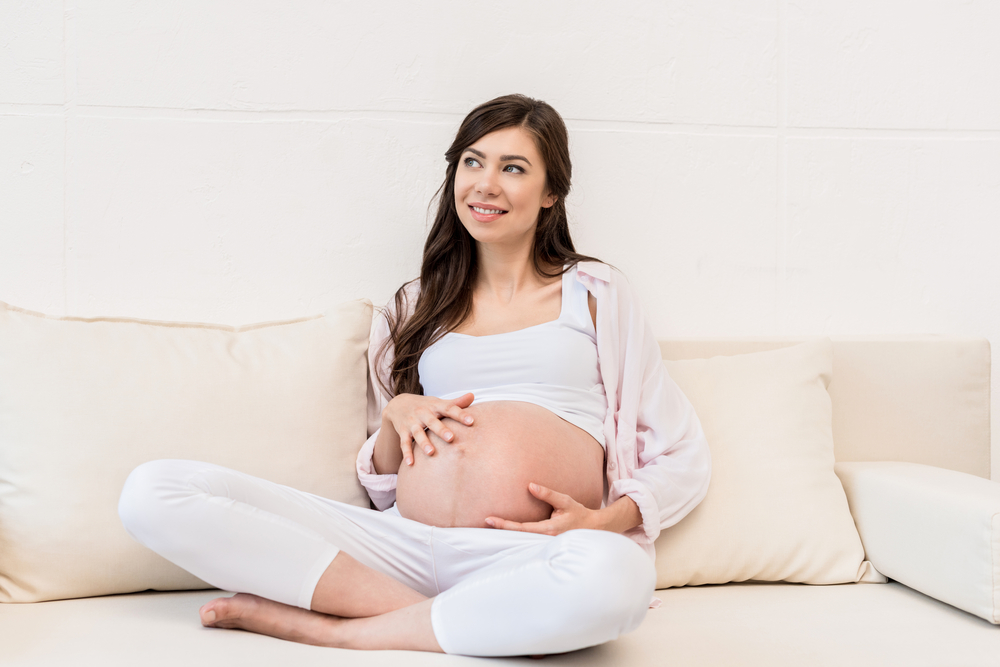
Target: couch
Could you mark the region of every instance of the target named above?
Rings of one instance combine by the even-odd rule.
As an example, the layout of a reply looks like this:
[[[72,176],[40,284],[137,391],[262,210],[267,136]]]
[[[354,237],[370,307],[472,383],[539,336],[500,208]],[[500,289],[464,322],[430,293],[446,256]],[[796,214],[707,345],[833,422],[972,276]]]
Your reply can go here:
[[[651,610],[638,630],[607,644],[544,659],[550,665],[1000,665],[1000,485],[990,481],[990,349],[982,338],[924,337],[806,340],[663,340],[661,351],[669,370],[690,396],[705,424],[716,470],[706,503],[656,542],[660,607]],[[241,327],[98,318],[54,318],[0,304],[0,597],[0,665],[319,665],[478,664],[482,659],[403,652],[358,652],[301,645],[243,632],[202,628],[196,615],[199,605],[222,594],[131,542],[117,521],[113,506],[125,474],[143,459],[172,457],[207,459],[360,505],[367,500],[354,478],[353,457],[365,436],[368,379],[366,361],[371,304],[355,301],[313,318]],[[788,460],[799,456],[807,439],[810,481],[803,485]],[[816,510],[808,495],[824,487],[826,509]],[[825,538],[833,529],[846,536],[839,547]],[[783,433],[767,430],[787,417],[792,423]],[[775,440],[787,436],[789,450],[773,449]],[[772,494],[755,506],[757,489]],[[525,662],[529,658],[503,658],[493,662]]]

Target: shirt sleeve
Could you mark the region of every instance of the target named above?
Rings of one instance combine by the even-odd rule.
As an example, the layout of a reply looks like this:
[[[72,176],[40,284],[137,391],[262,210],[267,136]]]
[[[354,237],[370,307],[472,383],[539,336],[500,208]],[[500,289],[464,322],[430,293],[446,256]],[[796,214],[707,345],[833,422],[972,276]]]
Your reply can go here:
[[[628,496],[636,503],[642,516],[642,524],[625,534],[642,543],[653,543],[661,530],[678,522],[703,500],[708,490],[711,468],[711,459],[707,441],[693,406],[667,372],[654,334],[626,284],[620,287],[617,301],[619,309],[620,409],[618,429],[622,442],[617,443],[620,455],[630,458],[631,475],[622,475],[609,485],[609,504],[623,496]]]
[[[377,379],[382,377],[387,383],[394,356],[391,344],[379,359],[379,352],[390,338],[388,318],[395,315],[395,298],[373,317],[368,354],[368,438],[358,453],[356,464],[357,473],[360,481],[367,491],[374,505],[381,511],[390,507],[395,503],[397,474],[379,474],[375,471],[373,460],[374,449],[380,430],[382,412],[392,397]],[[409,311],[415,302],[416,282],[409,284],[405,292],[404,307]]]
[[[395,502],[397,479],[397,474],[376,474],[372,461],[375,444],[379,433],[377,429],[368,439],[359,452],[356,464],[357,473],[361,483],[365,488],[371,500],[377,509],[384,510],[392,506]]]

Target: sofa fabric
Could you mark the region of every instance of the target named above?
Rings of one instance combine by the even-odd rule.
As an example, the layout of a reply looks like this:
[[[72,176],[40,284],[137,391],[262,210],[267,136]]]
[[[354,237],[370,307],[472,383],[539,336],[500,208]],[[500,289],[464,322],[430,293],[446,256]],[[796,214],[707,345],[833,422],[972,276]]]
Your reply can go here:
[[[752,580],[824,584],[856,582],[864,577],[883,582],[864,562],[864,550],[853,521],[842,485],[834,472],[831,402],[827,390],[832,370],[831,343],[826,339],[771,351],[725,357],[665,362],[669,372],[693,404],[704,428],[712,455],[713,473],[706,499],[678,524],[666,530],[656,542],[658,588]]]
[[[1000,624],[1000,484],[959,472],[908,462],[846,462],[837,464],[836,470],[843,483],[868,557],[882,573],[910,587],[996,624]]]
[[[184,458],[208,461],[351,504],[367,507],[369,501],[354,473],[354,458],[366,436],[366,356],[372,309],[368,301],[354,301],[313,318],[240,327],[114,319],[54,318],[0,304],[0,602],[25,602],[138,591],[202,588],[206,585],[133,541],[121,525],[117,510],[119,494],[129,472],[142,462],[162,458]]]
[[[7,667],[60,667],[81,665],[107,667],[168,667],[208,665],[250,667],[487,667],[499,666],[594,667],[996,667],[1000,653],[1000,631],[982,619],[940,603],[898,583],[883,585],[851,584],[828,586],[747,583],[660,590],[664,605],[649,612],[639,629],[607,644],[533,661],[525,658],[481,658],[400,651],[356,651],[299,644],[245,632],[205,628],[198,623],[198,607],[223,593],[216,591],[153,593],[47,602],[33,605],[0,605],[0,663]]]
[[[288,468],[296,442],[282,436],[280,445],[236,451],[216,431],[167,444],[178,418],[199,422],[195,402],[206,401],[206,410],[220,411],[217,389],[186,387],[191,399],[161,391],[150,399],[168,399],[189,412],[173,408],[159,422],[139,425],[124,410],[133,404],[129,392],[159,385],[166,380],[136,377],[134,370],[173,374],[191,370],[192,359],[215,365],[178,342],[144,348],[173,361],[151,368],[118,326],[142,325],[171,329],[191,326],[99,320],[54,319],[0,307],[0,587],[33,594],[45,588],[94,595],[100,588],[138,591],[155,579],[163,586],[189,583],[103,523],[111,515],[115,530],[117,489],[138,460],[165,455],[208,458],[200,455],[217,452],[221,462],[262,476],[289,476],[284,480],[298,488],[326,478],[323,457],[301,456],[319,471]],[[893,581],[885,585],[850,584],[814,587],[783,582],[675,587],[658,592],[664,604],[649,612],[638,630],[607,644],[544,660],[554,665],[996,665],[1000,644],[996,625]],[[946,469],[989,475],[989,343],[981,339],[834,340],[832,377],[833,431],[839,461],[863,460],[874,456],[897,461],[933,462]],[[348,652],[282,641],[251,633],[201,628],[197,608],[220,591],[149,593],[0,605],[0,664],[13,666],[233,664],[413,665],[480,664],[482,659],[399,651]],[[958,486],[940,485],[937,471],[926,484],[909,480],[891,483],[912,499],[903,503],[882,497],[874,477],[852,482],[839,467],[871,557],[896,576],[955,604],[953,585],[966,586],[962,571],[949,571],[956,564],[981,570],[985,515],[992,514],[996,483],[962,477]],[[300,339],[284,329],[306,324],[346,332],[317,318],[274,325],[269,344],[243,337],[254,330],[195,325],[226,341],[213,343],[222,357],[232,357],[249,366],[234,371],[232,380],[282,387],[272,393],[273,405],[244,409],[241,416],[258,429],[271,413],[300,413],[284,404],[297,396],[285,382],[262,382],[289,359],[313,391],[337,393],[309,372],[302,356],[318,338],[327,341],[328,334],[313,333]],[[794,346],[795,340],[662,341],[665,359],[734,355]],[[339,409],[353,402],[356,376],[340,389],[337,401],[324,406],[332,420],[347,423],[353,417]],[[97,347],[67,327],[114,324]],[[361,331],[355,348],[353,335],[341,335],[344,369],[353,354],[363,355],[367,331]],[[88,424],[81,407],[104,410],[102,420],[123,420],[121,428]],[[368,319],[363,303],[330,312]],[[889,533],[904,546],[881,542],[878,522],[891,522]],[[932,542],[972,539],[972,550]],[[82,539],[72,522],[109,544]],[[119,357],[118,377],[101,366]],[[163,444],[166,454],[144,450],[152,440]],[[323,446],[325,457],[340,457],[340,448]],[[494,659],[494,663],[526,664],[523,658]],[[132,443],[112,451],[103,446],[108,441]],[[109,486],[108,498],[95,494],[94,486]],[[75,376],[85,372],[97,374],[90,380]],[[99,586],[78,583],[92,577]]]
[[[836,461],[909,461],[968,473],[990,479],[990,423],[991,353],[989,341],[981,338],[923,335],[900,337],[833,337],[833,376],[828,389],[833,405],[832,419]],[[780,339],[669,340],[659,342],[664,359],[675,360],[741,354],[778,349],[801,343],[802,339]]]

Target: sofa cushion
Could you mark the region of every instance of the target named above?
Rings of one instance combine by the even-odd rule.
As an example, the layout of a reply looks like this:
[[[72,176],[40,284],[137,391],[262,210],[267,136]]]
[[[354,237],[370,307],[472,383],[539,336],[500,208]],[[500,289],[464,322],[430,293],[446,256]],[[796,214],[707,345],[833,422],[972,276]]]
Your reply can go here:
[[[832,403],[835,455],[836,461],[907,461],[969,473],[989,480],[991,471],[990,386],[991,352],[988,338],[930,335],[899,336],[833,336],[833,377],[828,388]],[[784,338],[676,339],[659,341],[663,359],[694,359],[768,351],[802,343],[805,339]]]
[[[669,372],[693,404],[701,420],[712,454],[712,478],[706,499],[678,524],[664,531],[656,542],[658,588],[752,580],[826,584],[883,579],[864,562],[864,551],[849,510],[845,493],[834,471],[831,402],[826,388],[831,379],[832,353],[829,340],[809,342],[778,350],[725,357],[665,362]]]
[[[886,462],[846,462],[837,464],[836,471],[843,484],[868,557],[886,576],[1000,626],[1000,484],[965,473],[915,463],[890,461]]]
[[[24,602],[137,591],[205,588],[205,584],[130,539],[119,520],[116,503],[128,473],[138,464],[163,457],[205,460],[358,506],[368,506],[368,499],[354,472],[354,458],[366,436],[366,357],[372,307],[367,301],[345,303],[313,318],[240,327],[114,319],[51,318],[0,303],[0,601]]]
[[[3,639],[0,661],[5,667],[96,665],[103,667],[234,665],[241,667],[494,667],[661,667],[677,665],[712,667],[801,667],[824,666],[876,667],[923,666],[996,667],[1000,653],[1000,632],[991,624],[898,584],[821,586],[746,583],[721,586],[676,588],[660,592],[664,605],[648,612],[640,628],[606,644],[530,662],[524,658],[484,658],[416,652],[361,651],[304,645],[248,632],[201,627],[198,616],[199,606],[224,593],[217,591],[150,593],[60,601],[37,605],[0,605],[0,623]]]

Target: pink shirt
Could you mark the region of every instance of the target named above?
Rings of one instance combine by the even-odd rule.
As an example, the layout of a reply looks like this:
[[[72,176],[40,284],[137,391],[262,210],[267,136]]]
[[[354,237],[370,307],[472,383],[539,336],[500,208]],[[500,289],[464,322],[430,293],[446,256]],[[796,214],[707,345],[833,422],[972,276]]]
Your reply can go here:
[[[626,495],[639,507],[643,524],[625,533],[654,556],[653,543],[662,529],[677,523],[699,503],[707,493],[711,464],[709,451],[702,428],[692,406],[666,371],[656,340],[624,276],[606,264],[582,261],[577,268],[577,277],[595,297],[597,305],[597,342],[600,370],[608,402],[608,411],[604,423],[606,450],[607,506]],[[369,436],[357,457],[357,473],[376,507],[383,511],[395,502],[396,474],[376,475],[372,460],[382,412],[389,399],[374,381],[369,389]],[[375,354],[389,335],[386,317],[375,316],[370,339],[370,372],[387,378],[392,355],[387,353],[380,368],[374,368]],[[414,282],[406,295],[412,309],[418,289]]]

